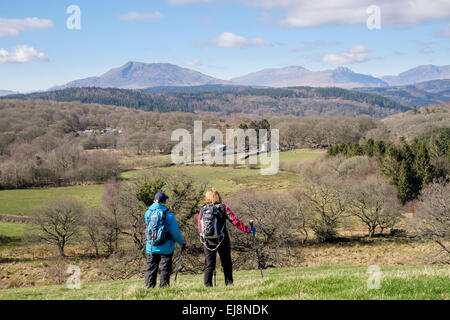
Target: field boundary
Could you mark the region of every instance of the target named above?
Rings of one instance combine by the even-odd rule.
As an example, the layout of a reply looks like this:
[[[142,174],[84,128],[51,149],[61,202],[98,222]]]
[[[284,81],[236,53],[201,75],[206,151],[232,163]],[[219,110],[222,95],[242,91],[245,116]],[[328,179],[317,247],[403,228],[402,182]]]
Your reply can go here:
[[[32,218],[28,216],[21,216],[4,214],[0,214],[0,221],[5,222],[19,223],[32,224]]]

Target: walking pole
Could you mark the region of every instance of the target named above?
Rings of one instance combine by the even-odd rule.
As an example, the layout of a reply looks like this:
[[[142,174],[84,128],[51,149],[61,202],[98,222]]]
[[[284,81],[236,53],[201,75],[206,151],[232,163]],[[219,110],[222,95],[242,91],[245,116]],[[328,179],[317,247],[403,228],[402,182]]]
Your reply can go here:
[[[258,266],[260,271],[261,277],[264,278],[262,269],[261,265],[260,260],[259,250],[257,245],[255,233],[253,233],[253,234],[255,249],[257,257]],[[252,220],[250,220],[249,223],[252,229],[254,226],[254,221]]]
[[[174,284],[176,283],[177,277],[180,267],[182,259],[182,254],[184,249],[182,248],[180,251],[177,267],[177,268],[174,280]]]

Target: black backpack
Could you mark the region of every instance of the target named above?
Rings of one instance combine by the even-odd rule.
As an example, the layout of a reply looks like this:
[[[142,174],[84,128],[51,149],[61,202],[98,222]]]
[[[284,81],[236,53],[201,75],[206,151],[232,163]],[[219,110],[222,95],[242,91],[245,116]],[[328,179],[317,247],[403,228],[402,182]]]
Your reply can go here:
[[[200,241],[208,250],[213,251],[217,249],[220,245],[224,238],[225,233],[224,232],[226,224],[225,222],[219,231],[219,221],[222,217],[223,211],[223,206],[219,204],[209,205],[204,206],[201,210],[200,223]],[[218,244],[215,248],[211,249],[206,245],[206,240],[214,240],[219,239]]]

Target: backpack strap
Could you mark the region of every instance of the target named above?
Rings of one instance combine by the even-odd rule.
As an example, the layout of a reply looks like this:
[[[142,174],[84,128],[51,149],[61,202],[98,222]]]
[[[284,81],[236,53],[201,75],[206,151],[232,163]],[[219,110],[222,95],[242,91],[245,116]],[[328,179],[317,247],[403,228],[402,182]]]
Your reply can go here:
[[[203,239],[200,235],[200,241],[205,248],[209,251],[216,251],[219,247],[223,241],[225,237],[225,235],[223,232],[219,239],[218,245],[213,248],[209,248],[207,244],[205,239]]]

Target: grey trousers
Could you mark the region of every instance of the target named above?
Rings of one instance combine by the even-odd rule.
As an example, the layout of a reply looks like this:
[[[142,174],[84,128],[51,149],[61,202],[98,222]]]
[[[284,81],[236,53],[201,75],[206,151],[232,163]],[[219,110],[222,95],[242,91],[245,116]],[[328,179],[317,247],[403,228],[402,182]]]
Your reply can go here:
[[[172,263],[173,253],[168,255],[160,254],[153,254],[151,255],[147,254],[147,266],[145,278],[145,285],[147,288],[151,288],[155,287],[157,278],[159,266],[161,270],[160,275],[160,287],[162,288],[170,285],[170,276],[172,272]]]

